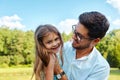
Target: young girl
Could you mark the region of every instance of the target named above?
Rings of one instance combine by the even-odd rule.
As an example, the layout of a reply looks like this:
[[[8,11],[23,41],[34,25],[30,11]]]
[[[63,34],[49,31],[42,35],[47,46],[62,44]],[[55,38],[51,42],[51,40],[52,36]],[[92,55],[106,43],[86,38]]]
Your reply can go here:
[[[34,37],[35,41],[35,46],[36,50],[35,59],[34,70],[35,80],[53,80],[54,74],[54,65],[56,62],[56,54],[58,51],[62,52],[61,49],[62,49],[61,47],[63,46],[63,42],[61,36],[59,32],[54,26],[47,24],[45,25],[41,25],[36,29]]]

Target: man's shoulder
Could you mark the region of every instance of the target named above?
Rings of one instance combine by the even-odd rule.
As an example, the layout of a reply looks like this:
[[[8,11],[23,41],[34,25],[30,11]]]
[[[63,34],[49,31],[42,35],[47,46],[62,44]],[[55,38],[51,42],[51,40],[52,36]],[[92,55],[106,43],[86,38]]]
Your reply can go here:
[[[95,59],[97,64],[101,65],[102,66],[109,66],[108,62],[107,61],[102,55],[95,47],[94,50],[94,55],[96,55],[96,58]]]

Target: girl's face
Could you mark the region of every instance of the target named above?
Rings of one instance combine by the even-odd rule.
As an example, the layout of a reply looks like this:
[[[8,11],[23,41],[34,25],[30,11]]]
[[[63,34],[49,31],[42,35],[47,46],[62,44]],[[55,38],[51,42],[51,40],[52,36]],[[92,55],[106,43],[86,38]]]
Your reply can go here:
[[[56,34],[54,32],[50,32],[48,35],[43,38],[43,42],[44,46],[48,49],[50,53],[57,53],[59,50],[61,44],[60,37]]]

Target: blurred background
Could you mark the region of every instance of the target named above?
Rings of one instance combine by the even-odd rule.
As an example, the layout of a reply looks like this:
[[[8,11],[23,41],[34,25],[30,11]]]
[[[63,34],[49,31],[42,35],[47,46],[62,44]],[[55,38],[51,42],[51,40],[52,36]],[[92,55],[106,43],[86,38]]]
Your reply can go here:
[[[59,0],[61,1],[53,0],[33,0],[35,1],[29,0],[0,0],[0,80],[30,80],[31,77],[33,72],[34,58],[35,51],[34,44],[34,32],[37,27],[42,24],[52,24],[58,28],[62,35],[64,42],[65,42],[71,39],[72,33],[72,27],[70,27],[78,22],[78,17],[81,13],[85,12],[94,11],[98,11],[102,13],[107,17],[110,22],[110,27],[106,35],[102,40],[96,47],[97,47],[104,57],[109,63],[111,67],[111,70],[109,80],[116,80],[120,79],[120,0]]]

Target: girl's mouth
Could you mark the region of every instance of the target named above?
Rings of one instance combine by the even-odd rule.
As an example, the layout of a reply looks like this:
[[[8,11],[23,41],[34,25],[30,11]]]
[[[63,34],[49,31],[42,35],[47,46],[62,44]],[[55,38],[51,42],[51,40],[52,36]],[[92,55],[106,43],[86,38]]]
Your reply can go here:
[[[52,50],[55,50],[59,48],[59,46],[52,48]]]

